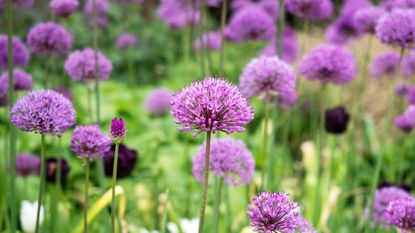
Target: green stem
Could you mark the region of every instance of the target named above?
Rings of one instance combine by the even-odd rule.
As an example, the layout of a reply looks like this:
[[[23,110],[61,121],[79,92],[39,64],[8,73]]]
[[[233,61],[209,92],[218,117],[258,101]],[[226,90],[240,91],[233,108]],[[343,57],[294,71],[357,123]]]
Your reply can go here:
[[[221,176],[217,185],[215,197],[214,214],[214,232],[217,233],[219,232],[219,227],[220,211],[220,207],[221,201],[222,191],[224,180],[223,176],[222,178]]]
[[[210,151],[211,135],[211,131],[207,131],[206,134],[206,142],[205,161],[204,177],[203,186],[203,191],[201,207],[199,221],[198,233],[202,233],[203,229],[205,213],[207,198],[209,182],[209,175],[210,155]]]
[[[112,185],[112,194],[111,213],[111,217],[112,233],[115,233],[115,188],[117,176],[118,154],[119,156],[119,143],[116,143],[115,146],[114,162],[113,166]]]
[[[224,56],[225,44],[224,31],[226,24],[227,6],[228,3],[227,0],[223,0],[222,2],[221,17],[220,29],[221,35],[221,41],[220,54],[219,73],[219,77],[223,77],[224,73],[223,69],[224,65]]]
[[[262,171],[261,182],[261,186],[260,190],[264,190],[266,187],[265,183],[267,166],[266,167],[267,158],[268,136],[268,131],[269,113],[270,109],[269,106],[270,102],[268,93],[266,93],[265,96],[265,101],[264,120],[263,136],[262,153],[262,159],[263,157],[262,164],[262,168],[261,166]]]
[[[45,178],[46,172],[46,164],[45,145],[45,137],[43,134],[41,137],[41,162],[40,181],[39,193],[38,202],[36,219],[36,223],[35,232],[37,233],[39,232],[40,222],[40,212],[43,201],[44,189]]]
[[[276,159],[277,161],[277,156],[270,156],[268,164],[268,172],[267,170],[268,178],[267,176],[268,181],[268,183],[267,181],[268,186],[267,188],[272,190],[274,188],[272,184],[275,184],[275,179],[276,177],[274,173],[275,167],[277,166]],[[271,121],[274,122],[278,122],[279,106],[279,99],[277,95],[275,98],[274,111],[272,111],[271,117]],[[270,133],[271,135],[271,142],[276,142],[277,138],[277,132],[280,126],[274,126]],[[271,143],[270,147],[270,151],[276,151],[276,145],[275,143]],[[283,130],[285,135],[288,130]],[[283,142],[282,145],[286,145]],[[282,132],[282,128],[280,133],[281,134]],[[279,174],[282,175],[282,173]]]
[[[90,124],[93,124],[92,101],[92,87],[89,85],[87,85],[87,101],[88,105],[87,108],[88,116]]]
[[[225,189],[225,202],[226,206],[227,224],[227,230],[226,232],[230,233],[234,232],[232,230],[232,211],[230,202],[229,193],[229,189]],[[249,190],[248,186],[247,187]]]
[[[90,177],[90,162],[87,158],[85,161],[85,195],[84,212],[84,233],[87,233],[88,231],[88,219],[87,215],[88,211],[88,197],[89,199],[88,193]]]
[[[166,232],[167,214],[168,212],[169,194],[169,190],[166,190],[166,199],[164,205],[162,216],[160,224],[162,225],[160,227],[161,231],[159,232],[164,233]],[[178,225],[180,233],[181,231],[181,226],[179,225]]]
[[[128,67],[128,71],[129,81],[130,85],[135,85],[136,83],[134,75],[135,76],[134,62],[132,54],[133,54],[132,51],[131,52],[129,48],[127,51]]]

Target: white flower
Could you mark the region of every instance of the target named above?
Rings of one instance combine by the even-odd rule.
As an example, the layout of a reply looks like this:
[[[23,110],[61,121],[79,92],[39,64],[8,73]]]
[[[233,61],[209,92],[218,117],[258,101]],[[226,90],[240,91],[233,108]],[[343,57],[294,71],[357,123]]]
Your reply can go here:
[[[160,233],[158,231],[154,230],[150,231],[144,228],[140,228],[139,231],[141,233]]]
[[[24,200],[21,204],[20,216],[20,220],[22,228],[25,233],[31,233],[35,232],[36,222],[37,210],[38,206],[38,202],[36,201],[32,203],[30,201]],[[44,219],[44,210],[43,206],[41,206],[39,220],[39,224],[41,225]]]
[[[199,220],[197,219],[191,219],[193,220],[185,219],[181,219],[180,221],[180,225],[184,233],[197,233],[198,231],[199,224]]]
[[[168,222],[167,224],[167,228],[170,233],[179,233],[179,230],[176,224],[171,222]]]

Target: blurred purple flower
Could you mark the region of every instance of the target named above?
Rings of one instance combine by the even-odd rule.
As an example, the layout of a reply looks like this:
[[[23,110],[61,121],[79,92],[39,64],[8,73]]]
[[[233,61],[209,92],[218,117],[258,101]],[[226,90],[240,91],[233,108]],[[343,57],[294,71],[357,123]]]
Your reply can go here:
[[[14,7],[18,7],[24,9],[28,9],[32,8],[34,4],[34,0],[12,0],[12,3]],[[0,11],[2,11],[6,9],[7,3],[6,5],[6,0],[0,0]]]
[[[382,43],[394,46],[398,46],[404,48],[411,48],[414,46],[415,38],[415,10],[402,9],[398,9],[386,14],[380,18],[376,27],[376,36]]]
[[[388,11],[392,11],[393,9],[402,8],[402,9],[415,8],[415,1],[413,0],[383,0],[380,5],[382,7],[386,10]]]
[[[121,179],[127,177],[131,174],[134,169],[136,162],[138,158],[138,153],[136,150],[130,149],[126,146],[120,143],[119,148],[119,155],[117,167],[117,179]],[[108,177],[112,177],[113,172],[114,158],[115,148],[115,144],[112,144],[110,150],[106,153],[105,154],[103,158],[105,175]]]
[[[221,41],[221,35],[220,31],[211,31],[213,32],[208,32],[203,34],[202,37],[202,41],[200,37],[194,41],[194,47],[197,51],[198,50],[201,48],[201,43],[203,41],[203,45],[205,49],[214,50],[219,50],[221,47],[222,42]]]
[[[8,97],[9,85],[9,81],[5,79],[0,79],[0,107],[4,107],[7,106],[8,102]]]
[[[354,14],[354,20],[358,29],[361,33],[367,33],[374,34],[375,32],[375,28],[378,21],[385,13],[384,9],[379,7],[370,6],[359,10]]]
[[[28,51],[25,46],[23,42],[17,37],[13,36],[12,42],[13,48],[13,59],[14,67],[22,67],[27,65],[30,57]],[[0,35],[0,70],[6,70],[8,67],[8,42],[7,35]]]
[[[137,46],[138,42],[138,41],[137,37],[133,34],[125,32],[118,36],[116,44],[119,49],[124,49],[133,48]]]
[[[192,5],[190,1],[188,2],[184,0],[162,0],[157,10],[158,15],[169,27],[174,28],[182,28],[187,25],[195,25],[199,24],[200,20],[200,14],[196,7]]]
[[[405,112],[401,115],[405,117],[407,122],[411,127],[415,127],[415,105],[409,105],[405,111]]]
[[[325,127],[326,131],[333,134],[340,134],[344,133],[347,129],[348,124],[350,119],[350,115],[349,114],[344,107],[340,106],[339,106],[337,107],[336,107],[325,110],[325,115],[324,119]]]
[[[401,75],[406,78],[406,77],[410,77],[415,76],[415,51],[413,51],[408,55],[410,56],[405,57],[402,62],[402,66],[401,68],[402,70]]]
[[[369,69],[369,73],[371,77],[377,78],[384,77],[394,77],[397,73],[400,60],[400,55],[396,52],[387,52],[381,54],[374,59],[370,65]]]
[[[272,0],[260,0],[256,1],[248,0],[234,0],[232,1],[231,2],[231,8],[234,10],[234,14],[235,12],[245,8],[254,7],[259,7],[263,9],[266,12],[274,19],[276,19],[278,15],[279,9],[279,5],[278,1]]]
[[[52,89],[52,90],[57,92],[61,94],[65,97],[70,101],[72,102],[73,100],[73,95],[71,90],[64,87],[56,87]]]
[[[77,126],[74,130],[71,137],[71,145],[72,151],[76,153],[79,156],[86,160],[90,160],[98,158],[102,158],[110,148],[111,141],[109,137],[102,133],[100,129],[97,125],[87,125],[83,126]]]
[[[146,111],[152,114],[159,115],[163,114],[169,111],[170,109],[172,96],[172,92],[169,90],[165,88],[155,88],[146,98],[144,104]]]
[[[400,232],[405,233],[415,232],[415,199],[412,197],[408,197],[410,198],[395,200],[391,201],[386,209],[385,219],[387,223],[394,226],[400,230]]]
[[[108,24],[108,14],[110,7],[110,2],[107,0],[95,0],[96,9],[97,13],[97,26],[103,28],[107,26]],[[92,26],[94,25],[93,8],[93,4],[94,0],[87,0],[84,9],[85,14],[88,16],[90,25]]]
[[[19,91],[28,91],[32,90],[33,85],[32,76],[29,74],[21,70],[16,69],[13,71],[14,85],[14,90]],[[5,80],[0,82],[1,83],[7,83],[7,87],[8,89],[9,77],[9,73],[7,72],[5,72],[0,78]],[[1,93],[0,95],[1,97]]]
[[[334,12],[334,8],[333,3],[329,0],[287,0],[286,5],[288,12],[306,20],[316,21],[320,21],[325,20],[331,17]]]
[[[400,129],[404,132],[406,133],[410,133],[412,131],[413,127],[408,121],[405,115],[401,115],[396,117],[395,118],[394,122],[396,127]]]
[[[79,0],[52,0],[50,3],[50,8],[51,8],[54,15],[58,17],[67,17],[69,16],[78,8],[79,4]]]
[[[295,30],[288,26],[284,26],[283,43],[283,49],[282,60],[292,63],[298,56],[299,52],[299,45],[297,37]],[[261,55],[268,56],[275,56],[277,55],[276,50],[276,42],[275,37],[269,42],[267,47],[261,51]]]
[[[15,164],[16,172],[17,175],[25,178],[31,175],[33,175],[38,176],[40,172],[40,167],[41,161],[39,157],[26,153],[21,153],[16,156],[15,160]]]

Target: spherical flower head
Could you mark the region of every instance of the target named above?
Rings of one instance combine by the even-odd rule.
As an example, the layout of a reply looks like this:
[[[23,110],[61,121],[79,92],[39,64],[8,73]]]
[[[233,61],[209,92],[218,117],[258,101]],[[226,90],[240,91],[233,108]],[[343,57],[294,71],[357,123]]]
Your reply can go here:
[[[215,32],[208,32],[203,34],[201,38],[196,39],[194,43],[194,48],[197,50],[201,49],[202,44],[200,43],[203,42],[203,46],[205,49],[214,50],[219,50],[221,47],[222,42],[221,37],[221,33],[217,31],[213,31]]]
[[[52,89],[52,90],[57,92],[61,94],[68,99],[68,100],[72,102],[73,98],[73,95],[71,90],[64,87],[56,87]]]
[[[259,7],[266,11],[273,19],[277,19],[279,10],[279,5],[278,1],[270,0],[261,0],[257,1],[245,0],[233,0],[230,5],[231,5],[232,10],[235,12],[245,8],[254,7]]]
[[[200,12],[193,9],[192,4],[188,4],[191,3],[181,0],[162,0],[157,10],[157,13],[161,20],[163,20],[169,27],[174,28],[182,28],[188,25],[195,25],[199,24],[200,20]]]
[[[1,78],[0,79],[0,107],[4,107],[7,106],[8,102],[8,97],[9,85],[9,81],[7,79]]]
[[[14,90],[19,91],[27,91],[32,90],[33,85],[32,76],[29,74],[21,70],[14,70],[13,72],[14,86]],[[9,73],[7,72],[0,77],[0,79],[5,79],[5,81],[3,81],[9,83]]]
[[[402,9],[415,8],[415,1],[413,0],[383,0],[380,5],[382,7],[386,10],[388,11],[392,11],[392,10],[401,8]]]
[[[74,81],[80,81],[91,82],[95,80],[96,67],[95,62],[95,54],[94,50],[90,48],[83,49],[85,50],[72,52],[65,62],[65,70]],[[112,70],[112,62],[105,57],[105,55],[98,51],[98,76],[100,80],[107,80],[109,77]]]
[[[415,76],[415,52],[413,51],[408,55],[410,56],[405,57],[402,62],[402,67],[401,75],[406,78],[409,77]]]
[[[391,201],[386,209],[386,216],[387,223],[396,227],[402,232],[405,233],[415,232],[415,199],[412,197],[408,197],[410,198],[395,200]]]
[[[406,94],[407,102],[408,100],[409,105],[414,105],[415,103],[415,87],[409,87]]]
[[[240,132],[244,131],[243,126],[249,123],[254,117],[252,108],[249,104],[247,99],[241,92],[238,87],[224,80],[208,77],[202,81],[196,82],[180,91],[173,96],[171,104],[172,109],[171,114],[176,120],[176,124],[183,125],[178,129],[185,131],[195,130],[199,131],[210,131],[214,133],[219,130],[228,134],[235,132]]]
[[[251,226],[253,227],[254,231],[266,233],[284,232],[288,232],[296,230],[300,223],[302,217],[301,217],[298,204],[290,201],[287,193],[279,193],[263,192],[253,198],[253,203],[248,206],[248,215],[251,221]]]
[[[286,0],[286,4],[288,12],[297,16],[298,17],[313,21],[319,21],[324,20],[329,18],[334,14],[334,8],[333,3],[329,0]]]
[[[282,60],[290,63],[294,61],[298,56],[299,52],[299,45],[297,37],[295,30],[288,26],[284,26],[283,41],[283,46],[282,50],[283,53],[281,57]],[[261,51],[261,55],[266,56],[275,56],[277,55],[276,46],[276,42],[275,37],[269,42],[267,47]]]
[[[108,0],[95,0],[95,4],[97,13],[99,16],[106,15],[108,14],[110,8],[110,4]],[[84,10],[85,14],[89,16],[93,16],[94,10],[94,0],[87,0],[85,6],[84,5]]]
[[[71,137],[71,145],[72,151],[76,153],[79,156],[86,160],[90,160],[103,157],[108,150],[109,152],[111,142],[110,138],[101,132],[100,128],[96,125],[87,125],[83,126],[77,126],[74,130]]]
[[[289,100],[293,92],[295,92],[296,78],[294,72],[290,66],[276,57],[271,57],[263,56],[258,58],[254,58],[245,68],[243,73],[240,78],[240,84],[242,91],[247,97],[258,96],[267,101],[272,100],[274,96],[278,96],[280,102],[282,106],[289,107],[291,104]]]
[[[403,131],[405,133],[410,133],[412,131],[413,127],[408,121],[408,120],[405,115],[401,115],[396,117],[395,118],[394,122],[396,127]]]
[[[67,178],[70,171],[70,166],[68,162],[63,158],[52,157],[48,157],[46,160],[46,181],[49,183],[56,183],[58,172],[59,162],[60,160],[60,166],[61,170],[60,179],[58,182],[63,185],[67,184],[66,183]]]
[[[340,106],[329,109],[328,108],[325,112],[325,128],[327,132],[334,134],[340,134],[344,133],[347,129],[348,123],[350,119],[350,115],[349,114],[344,107]]]
[[[23,67],[27,65],[30,57],[27,49],[23,42],[17,37],[13,36],[12,42],[13,52],[13,61],[14,67]],[[8,69],[8,42],[7,35],[0,35],[0,70],[4,70]]]
[[[369,68],[369,72],[371,76],[372,77],[376,78],[385,77],[392,77],[397,74],[399,64],[400,62],[400,55],[396,52],[387,52],[381,54],[373,60]]]
[[[52,0],[50,3],[50,7],[54,15],[58,17],[67,17],[71,15],[78,7],[79,5],[79,1],[77,0]]]
[[[58,136],[67,131],[67,129],[75,124],[76,114],[71,102],[61,94],[51,90],[40,90],[36,91],[32,91],[18,100],[12,108],[10,114],[10,119],[13,124],[23,131],[39,133],[43,135]]]
[[[73,41],[72,36],[64,27],[58,24],[51,22],[44,23],[40,23],[36,25],[29,31],[28,36],[28,44],[31,48],[31,51],[36,54],[48,56],[61,56],[67,53],[71,50]]]
[[[349,51],[342,47],[334,45],[321,45],[316,47],[300,61],[299,68],[301,74],[306,78],[310,80],[319,80],[323,83],[345,84],[351,81],[355,76],[357,72],[356,64],[353,55]]]
[[[228,39],[235,42],[239,42],[253,40],[259,40],[266,41],[272,39],[275,33],[274,19],[261,7],[255,5],[251,7],[246,7],[236,12],[231,16],[230,21],[228,25],[225,30],[225,34]]]
[[[130,176],[134,169],[138,158],[138,152],[135,150],[131,149],[126,146],[120,143],[119,148],[119,154],[117,166],[117,179],[121,179]],[[112,177],[113,173],[114,158],[115,148],[115,144],[112,144],[111,149],[106,153],[105,154],[103,158],[104,164],[104,171],[106,176],[108,177]]]
[[[397,9],[383,16],[379,20],[376,27],[376,36],[382,43],[394,46],[405,48],[411,48],[414,46],[415,38],[415,10],[411,9]]]
[[[331,43],[340,45],[345,44],[360,36],[362,34],[358,28],[358,26],[355,20],[350,16],[346,16],[340,15],[334,23],[329,26],[325,34],[325,39]]]
[[[118,48],[121,49],[125,49],[132,48],[136,47],[138,43],[138,39],[137,38],[134,34],[128,33],[123,33],[117,38],[117,42],[116,43]]]
[[[114,143],[119,144],[125,139],[126,133],[126,126],[125,122],[123,118],[113,118],[112,121],[110,129],[110,134],[112,139]]]
[[[374,34],[375,32],[375,28],[379,19],[385,14],[385,12],[383,8],[372,6],[358,10],[354,15],[354,20],[356,24],[359,31],[363,33],[367,33]]]
[[[407,123],[412,127],[415,127],[415,105],[409,105],[408,107],[403,114],[403,115],[406,119]]]
[[[254,170],[254,160],[250,152],[242,141],[229,138],[223,138],[219,139],[213,139],[211,143],[210,152],[210,169],[214,172],[215,176],[223,178],[226,182],[227,185],[234,185],[249,184],[252,178]],[[196,155],[193,159],[193,174],[199,182],[203,182],[203,176],[205,168],[206,145],[200,146]]]
[[[172,97],[173,93],[169,90],[165,88],[157,88],[150,92],[150,93],[146,98],[144,102],[144,106],[147,112],[148,112],[155,115],[161,115],[168,112],[170,110]]]
[[[16,156],[15,161],[15,166],[17,175],[23,177],[27,177],[31,175],[33,175],[38,176],[40,172],[40,166],[41,162],[39,157],[26,153],[21,153]]]
[[[403,97],[407,96],[411,89],[414,89],[415,91],[414,86],[406,84],[397,84],[396,88],[395,89],[396,95],[402,97]]]

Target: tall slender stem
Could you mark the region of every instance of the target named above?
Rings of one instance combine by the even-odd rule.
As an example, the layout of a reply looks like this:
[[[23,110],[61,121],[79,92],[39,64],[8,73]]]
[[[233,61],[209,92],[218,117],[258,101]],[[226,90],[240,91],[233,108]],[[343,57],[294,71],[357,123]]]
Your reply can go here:
[[[37,233],[39,232],[40,222],[40,212],[43,201],[44,187],[46,171],[46,164],[45,145],[45,137],[43,134],[41,137],[41,161],[40,180],[39,194],[38,201],[37,212],[36,219],[36,223],[35,232]]]
[[[93,121],[92,104],[92,86],[88,85],[87,86],[87,104],[88,104],[87,108],[89,109],[87,109],[88,117],[91,125],[92,123],[93,125]]]
[[[111,212],[111,219],[112,229],[112,233],[115,233],[115,188],[117,176],[117,169],[119,150],[119,143],[116,143],[115,146],[115,150],[113,167],[112,184],[112,193]]]
[[[206,134],[206,142],[205,161],[204,177],[203,186],[203,191],[201,207],[200,212],[199,222],[198,233],[202,233],[203,229],[205,213],[207,198],[209,182],[209,176],[210,156],[210,151],[211,135],[211,131],[207,131]]]
[[[262,168],[261,166],[262,171],[261,182],[261,186],[260,190],[264,190],[266,187],[265,183],[267,166],[266,166],[268,150],[268,135],[269,137],[268,130],[269,115],[270,107],[269,109],[270,102],[269,95],[267,92],[265,95],[265,101],[264,120],[263,136],[262,153],[262,159],[263,157],[262,164]]]
[[[220,26],[221,38],[220,57],[219,70],[219,76],[222,77],[223,77],[224,73],[223,69],[224,63],[224,55],[225,45],[224,30],[226,25],[227,9],[227,4],[228,4],[227,0],[223,0],[222,2],[221,17],[221,22]]]
[[[221,201],[222,191],[224,180],[224,178],[223,177],[219,177],[219,181],[217,187],[215,195],[215,199],[214,214],[214,232],[217,233],[219,232],[219,227],[220,211],[220,207]]]
[[[87,215],[88,211],[88,201],[89,197],[88,193],[90,176],[90,162],[87,158],[85,161],[85,195],[84,212],[84,233],[87,233],[88,231],[88,219]]]

